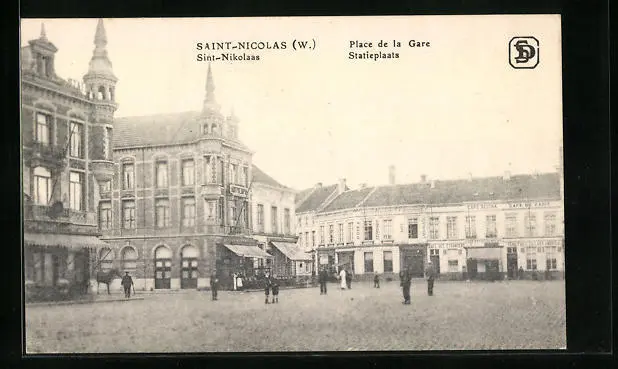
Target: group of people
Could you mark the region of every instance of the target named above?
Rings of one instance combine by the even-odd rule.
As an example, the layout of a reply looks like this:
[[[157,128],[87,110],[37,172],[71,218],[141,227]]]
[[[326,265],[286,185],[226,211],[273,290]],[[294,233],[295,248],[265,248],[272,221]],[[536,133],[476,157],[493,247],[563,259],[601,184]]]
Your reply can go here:
[[[410,271],[410,267],[406,266],[405,270],[400,273],[400,286],[402,287],[403,297],[404,299],[403,304],[410,304],[411,298],[410,292],[412,275]],[[428,296],[433,296],[434,280],[435,282],[436,273],[435,269],[431,261],[429,261],[427,266],[425,269],[425,276],[427,280],[427,290]]]

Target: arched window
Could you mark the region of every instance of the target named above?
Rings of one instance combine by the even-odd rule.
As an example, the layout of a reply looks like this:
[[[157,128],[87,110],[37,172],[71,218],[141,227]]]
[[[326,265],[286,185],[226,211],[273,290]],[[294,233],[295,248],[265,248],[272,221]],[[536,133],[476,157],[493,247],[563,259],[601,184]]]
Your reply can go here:
[[[42,167],[35,167],[33,172],[34,178],[34,187],[33,191],[34,203],[40,205],[48,205],[50,199],[51,191],[51,173],[49,169]]]
[[[98,89],[97,94],[97,98],[98,100],[102,100],[106,98],[105,89],[105,87],[104,86],[100,86]]]
[[[100,250],[99,254],[100,270],[104,271],[108,271],[112,269],[113,267],[113,261],[114,257],[113,252],[110,248],[106,247],[105,247]]]
[[[128,247],[123,248],[121,255],[122,263],[122,267],[124,271],[135,271],[137,267],[137,253],[135,249],[131,246],[126,246]]]
[[[213,135],[217,135],[218,133],[218,125],[214,123],[212,125],[211,132]]]

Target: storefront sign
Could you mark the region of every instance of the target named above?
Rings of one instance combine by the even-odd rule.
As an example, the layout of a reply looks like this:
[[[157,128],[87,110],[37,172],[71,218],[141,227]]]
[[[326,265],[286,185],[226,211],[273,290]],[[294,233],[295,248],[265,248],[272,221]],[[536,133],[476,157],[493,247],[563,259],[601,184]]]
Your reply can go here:
[[[545,201],[543,202],[528,202],[514,203],[510,203],[508,204],[508,208],[512,209],[531,208],[548,207],[551,205],[549,201]]]
[[[329,263],[329,260],[328,255],[324,254],[321,254],[319,258],[319,262],[321,265],[325,265]]]
[[[464,247],[464,244],[460,242],[444,242],[446,243],[431,244],[427,247],[430,249],[459,249]]]
[[[498,207],[497,204],[493,203],[482,203],[480,204],[468,204],[467,207],[469,210],[480,209],[494,209]]]
[[[244,187],[231,184],[230,185],[230,194],[240,197],[247,197],[248,195],[248,189]]]
[[[562,240],[558,239],[551,239],[547,240],[535,240],[513,241],[507,241],[507,245],[510,247],[517,247],[521,246],[526,247],[531,247],[554,246],[562,246]]]

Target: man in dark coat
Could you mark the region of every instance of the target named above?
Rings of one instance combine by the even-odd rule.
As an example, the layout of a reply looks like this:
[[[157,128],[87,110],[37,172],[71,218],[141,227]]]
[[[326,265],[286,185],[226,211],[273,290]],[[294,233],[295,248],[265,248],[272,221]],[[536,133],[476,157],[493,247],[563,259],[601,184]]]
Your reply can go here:
[[[407,265],[403,273],[401,273],[401,285],[403,293],[404,300],[403,304],[410,304],[410,299],[411,277],[412,279],[411,274],[408,266]]]
[[[210,278],[210,283],[212,298],[213,302],[217,300],[218,285],[219,282],[217,274],[215,269],[211,275]]]
[[[430,261],[429,261],[425,271],[426,276],[427,280],[427,288],[428,296],[433,296],[433,289],[435,277],[435,269],[432,262]]]
[[[326,268],[322,268],[322,270],[320,270],[318,278],[319,278],[320,290],[320,291],[321,296],[322,294],[326,295],[327,293],[327,286],[328,274],[326,270]]]
[[[125,297],[126,298],[130,298],[131,294],[131,287],[135,288],[134,287],[134,284],[132,278],[129,274],[129,272],[125,272],[126,274],[122,278],[121,283],[124,289]]]
[[[269,299],[270,291],[272,284],[272,280],[271,282],[270,276],[267,275],[264,280],[264,284],[265,300],[265,304],[269,304]]]
[[[347,288],[350,289],[351,289],[352,279],[352,275],[351,270],[346,268],[346,280]]]

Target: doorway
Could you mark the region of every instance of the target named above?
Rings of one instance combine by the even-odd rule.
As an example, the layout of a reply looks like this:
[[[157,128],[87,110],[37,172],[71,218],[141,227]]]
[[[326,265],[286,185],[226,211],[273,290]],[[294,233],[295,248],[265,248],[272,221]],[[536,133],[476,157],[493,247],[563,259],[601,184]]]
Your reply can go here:
[[[181,252],[181,289],[197,289],[198,271],[198,250],[193,246],[188,245],[183,248]]]
[[[440,275],[440,258],[439,249],[434,249],[430,250],[430,260],[434,268],[437,277],[438,276]]]
[[[507,248],[507,275],[509,279],[517,279],[518,277],[518,268],[517,255],[517,251],[516,247],[511,247]]]
[[[413,278],[422,278],[424,275],[424,265],[425,253],[420,248],[416,249],[410,249],[401,249],[401,261],[400,272],[404,271],[406,267],[410,267],[410,273]]]
[[[164,246],[159,246],[155,251],[155,289],[171,289],[171,267],[172,253],[170,249]]]

